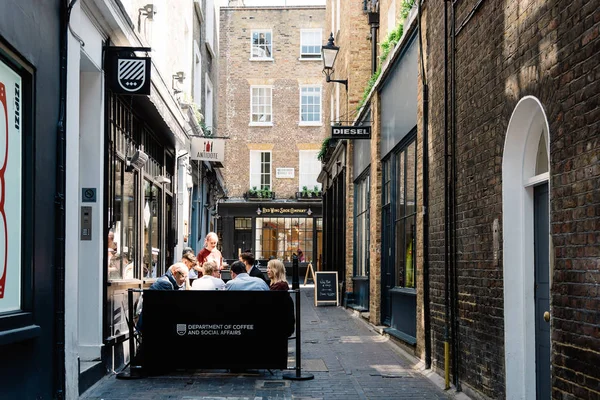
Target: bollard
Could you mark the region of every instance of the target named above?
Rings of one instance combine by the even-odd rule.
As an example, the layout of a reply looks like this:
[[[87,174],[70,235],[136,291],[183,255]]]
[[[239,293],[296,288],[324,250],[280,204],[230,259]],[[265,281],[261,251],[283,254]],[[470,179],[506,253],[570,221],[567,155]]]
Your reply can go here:
[[[296,255],[294,255],[292,261],[293,272],[292,281],[292,288],[291,292],[295,292],[296,296],[296,319],[295,323],[296,333],[296,367],[294,368],[295,372],[287,372],[282,374],[283,379],[296,380],[309,380],[314,379],[314,375],[309,373],[303,373],[301,367],[301,334],[300,295],[299,282],[298,259]]]

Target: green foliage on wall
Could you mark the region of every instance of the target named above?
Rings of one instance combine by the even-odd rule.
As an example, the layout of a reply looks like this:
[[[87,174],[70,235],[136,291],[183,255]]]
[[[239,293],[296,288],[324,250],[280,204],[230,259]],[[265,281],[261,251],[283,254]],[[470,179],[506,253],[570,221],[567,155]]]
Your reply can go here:
[[[379,65],[375,73],[371,76],[363,93],[362,99],[359,102],[358,109],[362,108],[368,96],[381,73],[381,69],[389,54],[399,42],[402,37],[404,29],[404,24],[409,13],[415,2],[415,0],[403,0],[401,7],[399,23],[387,36],[380,44],[381,50],[381,54],[379,57]]]

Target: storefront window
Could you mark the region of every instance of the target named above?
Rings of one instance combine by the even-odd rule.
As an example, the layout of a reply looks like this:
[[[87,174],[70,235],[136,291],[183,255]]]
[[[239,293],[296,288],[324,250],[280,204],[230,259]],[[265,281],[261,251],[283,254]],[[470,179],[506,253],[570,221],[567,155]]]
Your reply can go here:
[[[35,224],[30,222],[28,214],[32,214],[28,198],[29,194],[27,188],[32,179],[29,174],[28,145],[29,137],[33,135],[33,131],[28,131],[28,121],[22,115],[28,115],[33,108],[30,101],[29,80],[25,76],[26,85],[23,78],[13,67],[12,60],[2,58],[4,47],[0,47],[0,211],[0,256],[2,260],[0,266],[0,313],[16,312],[24,308],[24,296],[30,298],[30,283],[24,273],[24,267],[29,270],[30,266],[24,253],[22,243],[27,243],[26,248],[31,243],[25,240]]]
[[[355,276],[368,276],[369,250],[369,234],[370,230],[369,217],[369,185],[370,179],[368,174],[359,180],[355,185],[355,260]]]
[[[135,267],[136,263],[135,256],[135,247],[137,231],[136,196],[136,176],[135,172],[125,172],[124,167],[124,162],[118,159],[113,160],[114,178],[113,220],[114,224],[113,228],[109,234],[109,263],[108,268],[109,270],[108,279],[132,279],[136,278]],[[113,242],[111,244],[111,235]]]
[[[315,258],[317,262],[317,267],[319,271],[322,265],[323,243],[323,218],[315,218],[316,240],[316,249]]]
[[[160,256],[160,214],[161,202],[160,189],[145,179],[144,184],[144,191],[145,195],[143,212],[144,226],[144,239],[143,274],[144,278],[156,278],[161,273],[158,271]]]
[[[300,262],[313,262],[314,247],[313,244],[313,218],[294,218],[272,217],[270,218],[256,218],[256,250],[255,255],[257,259],[266,259],[273,257],[286,261],[291,261],[294,254],[296,254]]]
[[[397,154],[396,165],[396,173],[397,185],[395,227],[397,277],[396,282],[397,286],[411,288],[415,288],[415,275],[416,259],[415,255],[416,199],[416,142],[412,141],[404,150]]]

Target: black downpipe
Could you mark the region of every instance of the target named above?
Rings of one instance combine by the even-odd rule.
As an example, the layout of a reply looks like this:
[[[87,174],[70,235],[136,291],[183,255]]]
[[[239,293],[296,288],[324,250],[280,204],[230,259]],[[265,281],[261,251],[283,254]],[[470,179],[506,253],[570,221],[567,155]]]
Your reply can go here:
[[[423,303],[425,344],[425,366],[427,369],[431,368],[431,333],[430,310],[429,275],[429,215],[428,211],[429,199],[429,175],[428,136],[428,111],[429,107],[428,92],[428,87],[425,73],[422,37],[422,5],[420,0],[417,0],[418,6],[418,14],[419,44],[421,59],[421,74],[423,89],[422,97],[423,105],[423,170]]]
[[[461,391],[459,367],[459,346],[460,336],[459,332],[458,303],[458,270],[457,247],[457,197],[456,193],[457,175],[457,142],[456,115],[457,110],[456,103],[456,6],[457,0],[452,1],[452,12],[451,55],[452,59],[451,63],[452,67],[451,82],[451,105],[452,109],[451,118],[452,151],[451,150],[452,190],[451,208],[452,228],[452,269],[453,275],[452,279],[453,285],[452,289],[453,297],[453,316],[452,321],[453,325],[452,329],[453,335],[452,346],[453,368],[453,380],[457,391]]]
[[[66,374],[65,367],[65,235],[66,231],[65,210],[65,198],[66,176],[65,166],[66,158],[66,117],[68,42],[68,27],[72,9],[77,0],[72,0],[69,5],[68,0],[63,0],[60,5],[60,64],[59,87],[59,116],[57,124],[56,171],[55,214],[55,253],[54,257],[55,277],[55,324],[54,328],[55,336],[55,348],[54,352],[55,362],[55,398],[61,400],[65,398],[65,378]]]
[[[449,206],[449,181],[448,177],[449,173],[448,168],[449,153],[448,132],[448,116],[449,112],[448,107],[449,96],[448,61],[448,0],[444,4],[444,231],[444,293],[445,315],[444,341],[445,345],[450,339],[450,314],[449,279],[450,275],[449,270],[450,266],[449,261],[449,212],[448,208]],[[448,376],[448,371],[445,371],[446,376]],[[447,352],[445,352],[445,358],[447,357]],[[444,364],[448,365],[446,359]]]

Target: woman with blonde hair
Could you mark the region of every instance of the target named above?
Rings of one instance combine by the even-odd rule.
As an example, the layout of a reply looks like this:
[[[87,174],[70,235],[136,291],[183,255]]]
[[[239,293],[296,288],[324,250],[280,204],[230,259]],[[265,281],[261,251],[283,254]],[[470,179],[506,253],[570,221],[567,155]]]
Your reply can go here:
[[[267,267],[267,274],[270,280],[270,290],[276,290],[287,291],[289,290],[289,286],[286,280],[286,272],[284,264],[279,260],[277,259],[273,259],[268,262]]]

